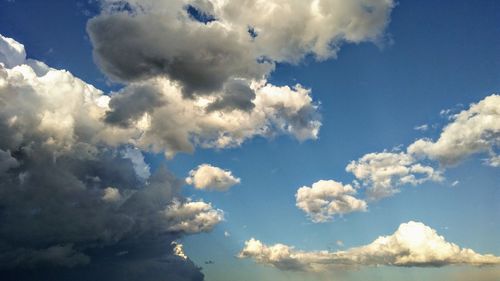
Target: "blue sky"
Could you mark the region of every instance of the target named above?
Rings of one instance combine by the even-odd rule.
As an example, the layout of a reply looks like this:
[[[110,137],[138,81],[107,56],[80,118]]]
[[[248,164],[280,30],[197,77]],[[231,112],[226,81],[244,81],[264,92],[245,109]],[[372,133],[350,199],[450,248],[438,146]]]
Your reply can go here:
[[[416,186],[404,185],[398,194],[369,204],[366,212],[349,213],[324,223],[312,223],[296,205],[295,193],[299,187],[308,186],[320,180],[333,180],[348,184],[356,178],[345,170],[346,165],[368,153],[390,150],[399,146],[406,147],[421,138],[438,139],[444,126],[452,121],[440,114],[441,110],[452,109],[458,112],[500,90],[500,6],[498,1],[410,1],[400,0],[391,12],[383,43],[342,43],[336,58],[319,61],[310,55],[297,64],[277,63],[275,71],[270,74],[268,82],[278,86],[300,84],[309,89],[314,100],[320,102],[321,126],[318,139],[301,141],[287,135],[268,138],[257,136],[234,148],[218,149],[197,147],[193,153],[180,153],[170,160],[157,153],[145,152],[146,163],[154,170],[163,163],[179,178],[185,178],[191,170],[204,162],[230,171],[242,181],[225,192],[209,192],[184,185],[182,194],[195,200],[201,199],[224,211],[225,219],[210,232],[182,237],[186,255],[202,268],[208,281],[299,280],[381,280],[457,280],[452,275],[461,272],[479,275],[481,270],[466,266],[423,268],[364,267],[358,270],[334,272],[320,275],[280,270],[235,257],[252,236],[266,244],[284,243],[305,251],[346,249],[371,243],[377,236],[393,234],[400,224],[410,221],[419,221],[434,229],[448,241],[477,252],[500,256],[500,175],[498,168],[483,164],[486,153],[476,153],[445,170],[443,182],[429,181]],[[123,85],[111,82],[96,64],[92,56],[93,47],[86,30],[87,21],[99,13],[98,4],[84,1],[1,1],[0,6],[0,33],[24,44],[29,57],[42,61],[57,69],[63,69],[106,92],[122,89]],[[427,123],[429,129],[423,132],[413,128]],[[343,241],[343,247],[336,244],[337,240]]]

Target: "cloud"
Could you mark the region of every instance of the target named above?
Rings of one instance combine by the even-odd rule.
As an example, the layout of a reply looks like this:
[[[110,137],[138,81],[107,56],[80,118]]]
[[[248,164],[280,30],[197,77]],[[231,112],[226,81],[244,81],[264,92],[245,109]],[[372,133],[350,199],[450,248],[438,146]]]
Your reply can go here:
[[[123,158],[128,159],[132,162],[134,170],[136,174],[140,179],[144,181],[148,179],[149,178],[151,174],[149,165],[145,163],[144,157],[142,153],[139,149],[127,147],[123,152]]]
[[[414,130],[421,131],[423,132],[428,130],[429,129],[429,125],[425,124],[417,126],[416,127],[415,125]]]
[[[317,138],[321,124],[318,103],[312,101],[309,90],[299,85],[278,87],[267,82],[277,62],[296,63],[311,53],[318,59],[334,58],[342,43],[381,42],[394,4],[392,0],[363,1],[285,1],[277,0],[252,3],[241,1],[200,1],[102,0],[102,12],[88,22],[87,31],[94,47],[93,51],[96,62],[110,78],[125,83],[126,87],[111,96],[105,122],[127,131],[131,143],[142,149],[163,152],[170,158],[178,152],[192,152],[196,146],[222,148],[239,146],[246,140],[255,136],[272,137],[287,133],[301,141]]]
[[[185,260],[189,259],[188,258],[184,252],[183,248],[183,244],[179,243],[174,241],[174,242],[170,243],[174,246],[173,251],[175,256],[178,256]]]
[[[163,212],[164,217],[171,223],[168,229],[170,231],[190,233],[207,232],[213,229],[213,227],[224,219],[224,214],[222,210],[216,209],[213,208],[210,203],[206,203],[202,201],[189,201],[183,204],[178,201],[174,201],[171,205],[166,208]]]
[[[239,146],[245,141],[256,136],[271,137],[284,134],[290,135],[301,141],[317,138],[321,124],[318,105],[313,102],[309,90],[297,85],[291,88],[287,86],[279,87],[268,84],[254,83],[250,86],[255,93],[254,106],[246,111],[239,110],[223,111],[214,111],[211,107],[219,101],[219,96],[197,97],[190,99],[183,98],[180,88],[170,81],[163,78],[157,78],[137,83],[148,85],[148,88],[156,88],[154,92],[161,93],[162,103],[154,106],[149,110],[120,121],[129,126],[125,128],[121,126],[107,126],[128,134],[129,142],[144,150],[156,152],[163,152],[170,158],[178,152],[192,152],[195,146],[200,146],[208,148],[223,148]],[[113,103],[114,98],[121,98],[121,93],[112,96],[109,103],[115,106],[108,111],[107,116],[113,116],[113,111],[128,112],[127,102],[124,110],[117,107],[123,103]],[[140,88],[136,83],[130,87]],[[133,104],[133,99],[128,102]]]
[[[261,80],[270,74],[276,62],[287,62],[296,63],[310,53],[320,60],[335,57],[342,43],[381,42],[394,4],[393,0],[364,1],[286,1],[278,0],[257,2],[239,1],[199,1],[103,0],[101,14],[89,21],[87,27],[94,49],[94,55],[98,64],[104,72],[114,79],[127,82],[137,81],[159,76],[164,76],[180,85],[185,96],[202,95],[221,90],[232,79]],[[214,20],[200,22],[192,12]]]
[[[303,186],[297,190],[296,196],[296,206],[305,212],[313,222],[325,222],[333,219],[334,215],[342,215],[348,213],[367,210],[367,203],[353,196],[356,194],[356,190],[350,185],[344,185],[341,183],[331,180],[320,180],[312,185],[312,187]]]
[[[5,67],[10,68],[24,63],[26,59],[26,53],[23,45],[11,38],[5,37],[0,34],[0,63],[3,63]]]
[[[245,242],[245,246],[238,256],[242,258],[252,258],[258,263],[275,267],[282,270],[320,272],[340,268],[364,266],[394,266],[409,267],[413,266],[426,267],[438,267],[457,264],[479,266],[500,264],[500,257],[479,254],[470,249],[460,247],[453,243],[448,242],[433,229],[419,222],[411,221],[400,225],[396,232],[388,236],[381,236],[368,245],[353,248],[343,251],[330,252],[326,251],[301,251],[287,245],[279,244],[268,246],[253,238]]]
[[[158,280],[158,275],[167,280],[203,280],[203,274],[191,261],[176,256],[171,242],[186,235],[210,230],[219,222],[222,211],[211,209],[211,204],[187,201],[180,193],[182,182],[167,171],[165,167],[159,167],[151,175],[141,153],[134,145],[141,134],[142,123],[133,121],[131,127],[113,126],[105,122],[111,99],[101,91],[77,78],[67,71],[54,69],[40,62],[13,55],[22,44],[2,38],[2,44],[8,43],[12,48],[0,47],[0,207],[0,274],[3,280],[32,280],[33,276],[45,280]],[[176,217],[167,211],[173,205],[179,210],[191,210]],[[178,228],[185,223],[191,227]],[[121,252],[127,255],[115,255]]]
[[[439,137],[435,142],[430,139],[420,139],[416,141],[408,147],[408,153],[429,158],[437,161],[444,166],[455,165],[463,159],[473,154],[485,152],[491,154],[488,162],[490,165],[495,166],[497,154],[496,151],[500,143],[500,96],[494,94],[487,97],[475,104],[470,105],[470,107],[453,116],[452,120],[442,131]]]
[[[121,199],[121,195],[119,189],[111,187],[108,187],[104,189],[104,193],[102,197],[103,200],[109,202],[115,202],[120,200]]]
[[[11,155],[10,151],[4,151],[0,149],[0,175],[5,172],[12,168],[19,166],[19,164],[17,160]]]
[[[186,178],[186,182],[191,185],[198,189],[214,190],[221,191],[226,191],[231,187],[235,185],[240,183],[240,178],[233,176],[232,172],[228,170],[224,170],[220,168],[212,166],[208,164],[201,164],[196,169],[189,171],[189,177]]]
[[[411,155],[401,152],[389,152],[385,151],[380,153],[370,153],[363,156],[356,161],[352,161],[346,167],[346,171],[351,173],[367,187],[367,194],[369,199],[374,200],[379,199],[390,196],[400,191],[397,187],[405,184],[417,185],[429,181],[434,181],[439,182],[443,180],[441,171],[437,170],[430,166],[425,166],[421,164]]]

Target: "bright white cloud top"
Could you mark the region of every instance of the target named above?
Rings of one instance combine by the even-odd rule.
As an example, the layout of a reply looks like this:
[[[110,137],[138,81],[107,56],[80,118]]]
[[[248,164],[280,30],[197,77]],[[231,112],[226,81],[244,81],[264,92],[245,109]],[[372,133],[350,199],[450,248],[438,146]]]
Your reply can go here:
[[[341,183],[331,180],[321,180],[312,184],[311,187],[304,186],[298,189],[296,195],[296,206],[305,212],[313,222],[325,222],[333,219],[334,215],[341,215],[353,212],[366,211],[367,209],[367,204],[366,202],[355,197],[356,191],[351,185],[344,185]]]
[[[471,265],[475,266],[496,265],[500,264],[500,257],[479,254],[470,249],[462,248],[455,244],[448,242],[433,229],[419,222],[411,221],[400,225],[396,232],[388,236],[381,236],[368,245],[353,248],[343,251],[330,252],[326,251],[301,251],[287,245],[279,244],[268,246],[253,238],[245,242],[245,246],[239,254],[239,258],[250,258],[261,264],[275,267],[282,270],[321,272],[338,268],[364,266],[402,266],[437,267],[449,265]]]
[[[241,180],[233,175],[231,171],[222,169],[208,164],[202,164],[197,167],[189,172],[189,177],[186,178],[186,183],[193,185],[197,189],[208,190],[225,191],[235,185],[240,183]]]

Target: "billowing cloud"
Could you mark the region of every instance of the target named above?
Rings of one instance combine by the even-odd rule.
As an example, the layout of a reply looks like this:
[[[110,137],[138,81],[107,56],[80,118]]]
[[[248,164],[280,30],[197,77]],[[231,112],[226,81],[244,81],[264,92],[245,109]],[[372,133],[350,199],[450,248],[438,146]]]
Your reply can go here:
[[[313,222],[325,222],[331,220],[336,215],[340,215],[348,213],[367,210],[367,204],[366,202],[355,197],[356,191],[351,185],[344,185],[341,183],[331,180],[320,180],[312,185],[312,187],[303,186],[297,190],[296,196],[296,206],[305,212]]]
[[[143,84],[161,95],[161,102],[139,113],[135,111],[134,115],[129,115],[128,104],[134,102],[133,98],[126,102],[114,103],[114,99],[122,99],[124,94],[126,99],[128,88],[123,89],[121,93],[113,95],[109,103],[112,108],[106,113],[107,117],[114,116],[115,111],[127,113],[120,115],[119,124],[127,124],[128,127],[116,126],[107,126],[130,134],[130,142],[142,149],[165,153],[170,157],[179,152],[192,152],[195,146],[222,148],[239,146],[246,140],[256,136],[271,137],[282,134],[288,134],[301,141],[317,138],[321,124],[318,107],[313,101],[310,95],[310,90],[304,88],[299,85],[291,88],[287,86],[279,87],[268,84],[254,83],[250,86],[255,93],[253,101],[254,106],[245,111],[240,110],[222,111],[213,111],[213,106],[219,102],[219,96],[213,96],[197,97],[190,99],[183,98],[180,88],[175,84],[164,78],[157,78],[142,82],[138,82],[128,87],[141,88],[138,84]],[[126,107],[123,110],[119,108],[120,104]]]
[[[109,107],[110,97],[66,71],[51,68],[41,62],[15,57],[12,53],[24,53],[23,46],[13,40],[2,37],[3,43],[11,44],[11,48],[0,47],[0,187],[0,274],[4,280],[32,280],[35,271],[37,278],[45,280],[93,280],[97,279],[116,280],[161,280],[203,280],[203,273],[189,260],[176,256],[174,247],[169,244],[187,234],[211,230],[219,221],[220,210],[211,211],[211,205],[206,204],[177,218],[165,212],[174,205],[180,210],[191,210],[194,203],[183,198],[180,191],[183,181],[176,178],[163,167],[158,168],[151,176],[141,152],[133,146],[141,135],[140,122],[131,126],[112,126],[105,121]],[[179,229],[186,221],[192,228]]]
[[[23,45],[11,38],[5,37],[0,34],[0,63],[3,63],[5,67],[10,68],[24,63],[26,58],[26,53]]]
[[[394,4],[392,0],[364,1],[284,1],[280,0],[252,2],[208,0],[198,1],[175,0],[165,1],[137,0],[101,0],[102,12],[88,22],[87,30],[92,42],[96,62],[109,77],[127,84],[125,88],[112,95],[105,118],[106,122],[133,134],[133,143],[141,149],[165,153],[170,157],[179,152],[192,152],[196,146],[223,148],[237,146],[253,136],[270,137],[281,134],[290,134],[300,141],[317,138],[321,124],[317,103],[313,102],[309,90],[298,85],[279,87],[266,82],[277,62],[296,63],[309,54],[321,59],[334,58],[342,43],[381,42]]]
[[[408,153],[429,158],[438,161],[442,165],[447,166],[456,164],[463,159],[473,154],[480,153],[487,153],[491,156],[486,162],[493,166],[498,166],[498,147],[500,144],[500,95],[493,94],[457,114],[452,117],[452,121],[443,129],[439,138],[435,141],[428,139],[420,139],[416,141],[408,147]]]
[[[239,258],[252,258],[258,263],[274,267],[283,270],[321,272],[341,267],[345,268],[363,266],[397,266],[408,267],[412,266],[427,267],[437,267],[456,264],[477,266],[494,265],[500,264],[500,257],[487,254],[483,255],[466,248],[461,248],[456,244],[448,242],[433,229],[419,222],[410,222],[401,224],[394,234],[386,236],[381,236],[368,245],[353,248],[343,251],[330,252],[326,251],[301,251],[287,245],[279,244],[268,246],[253,238],[245,242],[245,246],[239,254]]]
[[[201,1],[174,0],[166,1],[135,0],[102,0],[103,12],[89,21],[87,28],[94,47],[94,55],[102,70],[116,80],[131,82],[145,79],[160,75],[180,84],[185,95],[205,94],[223,89],[232,79],[261,80],[273,70],[275,62],[297,62],[310,53],[320,60],[335,57],[342,43],[358,43],[368,41],[379,43],[383,41],[384,31],[389,21],[390,13],[395,4],[392,0],[321,1],[303,0],[288,1],[278,0],[253,2],[209,0]],[[188,11],[194,11],[211,21],[197,19]]]
[[[231,171],[222,169],[218,167],[212,166],[208,164],[200,164],[196,169],[189,171],[189,177],[186,178],[186,182],[191,185],[198,189],[202,189],[224,191],[235,185],[240,183],[240,178],[234,177]]]
[[[352,161],[346,167],[346,171],[350,172],[367,187],[367,195],[369,199],[374,200],[390,196],[400,191],[397,187],[406,184],[417,185],[427,181],[442,181],[443,179],[441,171],[437,170],[430,166],[425,166],[420,163],[411,155],[401,152],[389,152],[385,151],[380,153],[370,153],[363,156],[356,161]]]
[[[168,230],[178,232],[192,233],[207,232],[213,229],[213,227],[224,219],[224,214],[222,210],[216,209],[213,208],[210,203],[206,203],[202,201],[189,201],[183,204],[179,201],[175,201],[163,211],[163,215],[169,222]]]

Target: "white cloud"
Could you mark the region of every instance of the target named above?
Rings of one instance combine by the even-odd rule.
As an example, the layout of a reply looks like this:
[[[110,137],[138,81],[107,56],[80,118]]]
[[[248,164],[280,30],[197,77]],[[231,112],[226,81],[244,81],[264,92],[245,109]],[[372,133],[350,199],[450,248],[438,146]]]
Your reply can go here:
[[[286,86],[278,87],[269,84],[253,83],[252,88],[255,92],[254,107],[248,111],[235,110],[229,111],[207,111],[210,104],[218,98],[214,96],[198,97],[187,99],[182,96],[181,88],[162,77],[141,83],[158,92],[164,102],[155,106],[147,112],[137,114],[138,118],[126,122],[131,124],[128,130],[134,130],[136,137],[131,140],[139,148],[156,152],[164,152],[170,157],[179,152],[192,152],[195,146],[200,146],[208,148],[225,148],[239,146],[246,140],[256,136],[271,137],[282,134],[287,134],[293,136],[300,141],[317,138],[321,124],[317,106],[312,100],[309,90],[305,89],[298,85],[292,88]],[[116,98],[121,98],[129,88],[125,88],[123,92],[113,96],[110,103]],[[138,84],[133,84],[131,89],[138,88]],[[128,104],[128,102],[123,102],[119,104]],[[114,107],[111,112],[118,109]]]
[[[485,152],[491,155],[489,163],[495,167],[496,151],[500,143],[500,96],[494,94],[485,98],[476,104],[472,104],[469,108],[453,116],[452,121],[443,129],[439,138],[435,141],[428,139],[420,139],[416,141],[408,147],[408,153],[419,156],[423,156],[438,161],[443,165],[452,165],[456,164],[467,156],[477,153]]]
[[[422,124],[424,125],[415,126],[414,129],[414,130],[421,131],[423,132],[428,130],[429,128],[430,127],[426,124]]]
[[[11,38],[5,37],[0,34],[0,63],[3,63],[7,68],[11,68],[18,65],[25,63],[26,57],[26,53],[23,45]]]
[[[297,190],[296,196],[296,206],[305,212],[313,222],[325,222],[333,219],[334,216],[359,211],[366,211],[367,207],[366,202],[355,197],[356,191],[351,185],[344,185],[341,183],[331,180],[320,180],[312,185],[312,187],[303,186]]]
[[[400,191],[397,187],[406,184],[417,185],[427,181],[443,181],[441,171],[437,170],[430,166],[425,166],[417,162],[415,158],[410,155],[403,152],[384,152],[378,153],[370,153],[365,155],[356,161],[352,161],[346,168],[346,171],[350,172],[367,187],[367,194],[369,199],[374,200],[390,196]]]
[[[69,151],[88,143],[95,145],[102,143],[113,146],[129,144],[146,151],[163,152],[169,157],[178,152],[193,152],[195,145],[210,148],[223,148],[239,146],[246,140],[257,136],[272,137],[282,134],[288,134],[301,141],[317,138],[321,124],[317,106],[311,98],[310,91],[298,85],[294,87],[279,87],[268,84],[264,81],[252,82],[249,86],[256,96],[251,100],[254,106],[245,110],[219,110],[209,111],[211,104],[219,100],[221,93],[184,99],[181,86],[165,78],[159,77],[140,82],[132,83],[110,97],[66,71],[53,69],[38,61],[28,60],[23,64],[10,68],[0,67],[0,90],[4,103],[0,105],[2,119],[9,125],[7,129],[13,132],[7,134],[12,151],[25,138],[35,135],[47,144],[61,151]],[[137,172],[144,178],[148,175],[147,168],[136,162]],[[138,93],[149,93],[146,97]],[[18,114],[21,112],[30,112],[30,114]]]
[[[174,247],[173,248],[173,253],[174,255],[179,257],[185,260],[189,259],[188,258],[186,254],[184,252],[183,248],[183,244],[179,243],[175,241],[174,241],[171,243]]]
[[[112,187],[108,187],[104,189],[104,193],[102,197],[103,200],[109,202],[115,202],[121,200],[122,197],[120,193],[119,189]]]
[[[97,63],[109,77],[128,83],[127,87],[112,97],[105,120],[110,124],[136,129],[132,143],[142,149],[165,153],[170,157],[179,152],[192,152],[196,146],[222,148],[239,146],[246,140],[256,136],[271,137],[286,133],[300,140],[317,139],[321,123],[317,103],[313,102],[309,90],[299,86],[275,86],[266,82],[277,62],[297,63],[304,57],[311,54],[320,59],[334,58],[342,43],[381,42],[394,5],[393,0],[375,0],[331,1],[301,0],[287,1],[279,0],[250,2],[246,1],[199,1],[103,0],[101,14],[89,21],[87,29],[92,42]],[[189,4],[201,13],[217,19],[207,23],[197,22],[185,9]],[[250,35],[249,29],[253,29],[255,37]]]
[[[343,251],[330,252],[326,251],[301,251],[287,245],[279,244],[268,246],[253,238],[245,242],[245,246],[238,256],[242,258],[252,258],[258,263],[275,267],[282,270],[306,271],[317,272],[327,271],[339,267],[374,266],[403,266],[436,267],[456,264],[480,266],[487,265],[500,265],[500,257],[479,254],[470,249],[462,248],[455,244],[446,241],[443,236],[438,235],[435,230],[419,222],[410,222],[401,224],[394,234],[387,236],[381,236],[368,245],[353,248]]]
[[[228,231],[224,231],[224,236],[226,237],[230,237],[231,235]]]
[[[137,176],[141,179],[145,181],[149,178],[151,174],[149,165],[145,163],[143,153],[139,150],[140,149],[127,147],[128,148],[123,151],[123,158],[130,159],[132,163]]]
[[[492,153],[492,154],[489,159],[486,159],[485,162],[488,165],[492,167],[500,167],[500,155],[499,155]]]
[[[211,230],[224,219],[224,214],[222,210],[214,209],[210,203],[206,203],[202,201],[190,201],[183,203],[174,200],[174,202],[163,211],[163,214],[169,223],[168,231],[175,231],[189,233],[207,232]]]
[[[191,185],[198,189],[214,190],[221,191],[226,191],[231,187],[235,185],[240,183],[240,179],[234,176],[231,171],[222,169],[208,164],[200,164],[196,169],[189,171],[189,177],[186,178],[186,182]]]

